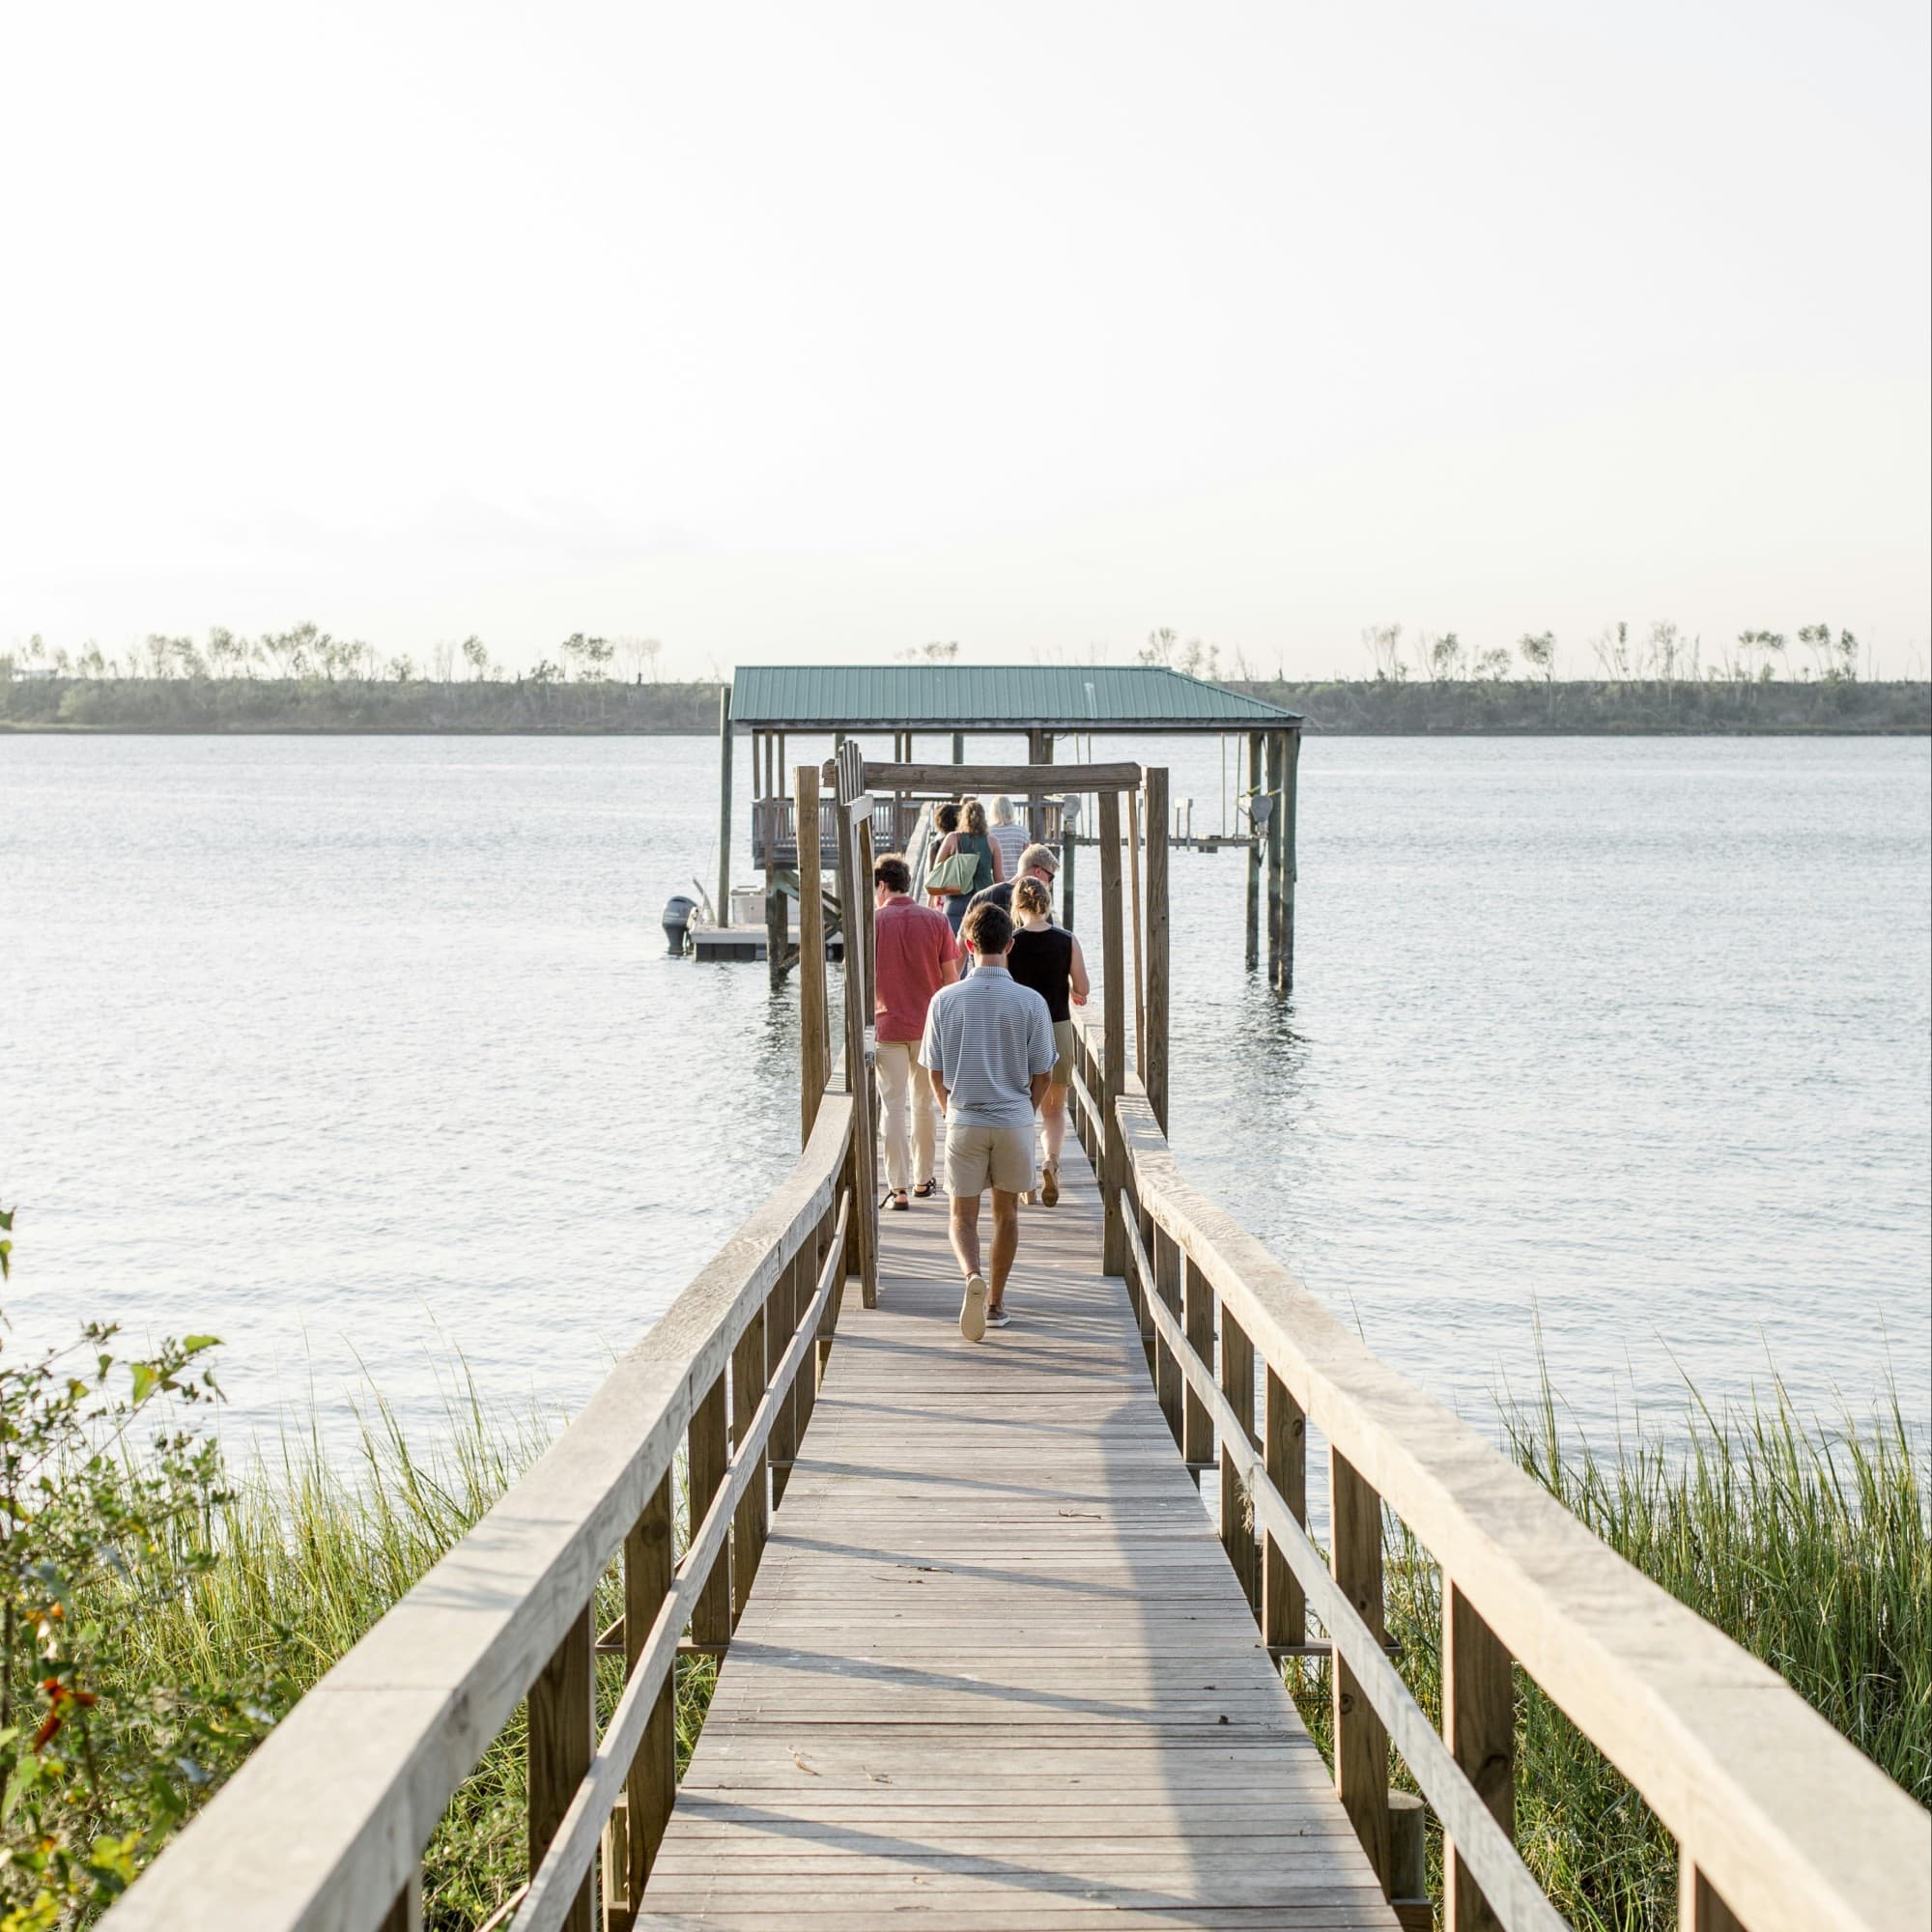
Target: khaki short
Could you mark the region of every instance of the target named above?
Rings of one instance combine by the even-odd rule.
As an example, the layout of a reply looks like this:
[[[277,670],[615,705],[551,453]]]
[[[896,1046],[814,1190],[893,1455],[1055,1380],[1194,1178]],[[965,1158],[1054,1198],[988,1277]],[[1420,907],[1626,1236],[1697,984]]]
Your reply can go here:
[[[1067,1088],[1072,1084],[1076,1039],[1073,1022],[1069,1019],[1053,1023],[1056,1060],[1050,1074],[1050,1084],[1055,1087]]]
[[[987,1187],[1017,1194],[1031,1189],[1035,1183],[1033,1168],[1034,1128],[1031,1122],[1026,1125],[994,1126],[949,1123],[946,1142],[946,1183],[949,1196],[978,1198]]]

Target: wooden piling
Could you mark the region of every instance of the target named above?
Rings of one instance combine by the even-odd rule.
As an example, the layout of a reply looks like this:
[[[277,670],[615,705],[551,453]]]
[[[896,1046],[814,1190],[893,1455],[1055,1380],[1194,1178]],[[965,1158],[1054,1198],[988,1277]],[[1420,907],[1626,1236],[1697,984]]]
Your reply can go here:
[[[1101,879],[1103,1041],[1101,1192],[1103,1199],[1103,1273],[1118,1277],[1126,1273],[1126,1238],[1122,1201],[1126,1156],[1114,1106],[1124,1087],[1125,978],[1120,795],[1105,789],[1097,797]]]
[[[1302,729],[1298,726],[1283,733],[1284,762],[1282,792],[1277,809],[1282,816],[1282,992],[1292,991],[1293,981],[1296,861],[1296,818],[1298,784],[1298,763],[1302,738]]]
[[[1128,833],[1128,867],[1132,946],[1135,1068],[1144,1085],[1147,1077],[1146,1054],[1147,1032],[1143,930],[1143,910],[1139,793],[1130,790],[1126,795]]]
[[[1249,831],[1251,841],[1246,848],[1245,963],[1250,971],[1259,964],[1259,923],[1263,859],[1259,844],[1253,841],[1255,829],[1250,815]],[[1263,783],[1263,739],[1259,732],[1250,732],[1247,739],[1248,794],[1251,799],[1261,791]]]
[[[1168,1131],[1169,1089],[1170,922],[1169,918],[1170,854],[1168,832],[1169,773],[1165,768],[1149,768],[1145,777],[1147,809],[1146,906],[1147,973],[1144,1022],[1146,1043],[1142,1076],[1151,1110],[1163,1135]]]
[[[731,687],[727,684],[720,689],[720,803],[718,894],[714,911],[715,920],[720,926],[728,926],[730,920],[730,865],[733,779],[732,775],[733,746],[731,727]]]
[[[831,1069],[819,824],[821,819],[819,778],[816,766],[800,764],[793,770],[793,795],[799,831],[801,1063],[801,1147],[809,1142]]]
[[[1282,878],[1284,819],[1282,800],[1286,762],[1286,733],[1271,730],[1266,736],[1266,791],[1271,801],[1266,829],[1266,872],[1267,971],[1269,987],[1278,992],[1285,990]]]

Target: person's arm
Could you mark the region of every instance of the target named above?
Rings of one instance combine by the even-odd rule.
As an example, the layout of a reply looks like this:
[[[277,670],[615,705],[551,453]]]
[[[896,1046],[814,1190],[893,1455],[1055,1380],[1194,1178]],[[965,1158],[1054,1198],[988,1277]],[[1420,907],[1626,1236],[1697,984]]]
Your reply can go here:
[[[963,946],[946,923],[940,936],[940,952],[939,959],[941,985],[952,983],[960,978],[963,953]]]
[[[1069,935],[1072,939],[1071,954],[1069,964],[1069,980],[1073,1004],[1082,1006],[1086,1004],[1091,991],[1091,984],[1080,942],[1076,937]]]
[[[987,839],[994,884],[1004,882],[1006,876],[1001,840],[991,836],[990,831]]]
[[[1051,1072],[1058,1056],[1053,1025],[1046,1000],[1035,992],[1032,996],[1034,1009],[1029,1027],[1031,1106],[1036,1110],[1040,1107],[1050,1083]]]
[[[943,1073],[943,1055],[933,1011],[929,1006],[918,1057],[921,1065],[925,1068],[941,1114],[946,1112],[948,1092]]]

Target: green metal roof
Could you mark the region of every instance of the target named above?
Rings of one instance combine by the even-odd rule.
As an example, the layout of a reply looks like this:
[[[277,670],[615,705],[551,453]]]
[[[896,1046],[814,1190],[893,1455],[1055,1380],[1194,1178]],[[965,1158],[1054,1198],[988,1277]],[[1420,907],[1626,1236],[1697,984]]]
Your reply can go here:
[[[738,667],[730,705],[738,728],[841,729],[1139,730],[1165,731],[1257,729],[1300,724],[1297,714],[1161,667],[905,665],[861,666]]]

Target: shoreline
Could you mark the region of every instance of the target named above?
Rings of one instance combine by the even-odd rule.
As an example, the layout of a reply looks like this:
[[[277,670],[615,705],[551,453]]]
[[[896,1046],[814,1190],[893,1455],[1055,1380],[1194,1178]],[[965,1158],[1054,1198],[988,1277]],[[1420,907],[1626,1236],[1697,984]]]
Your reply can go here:
[[[722,687],[715,682],[468,681],[221,677],[94,678],[30,676],[0,680],[0,734],[145,736],[716,737]],[[1707,737],[1932,737],[1932,682],[1850,680],[1229,680],[1220,687],[1299,716],[1307,736],[1416,738]]]

